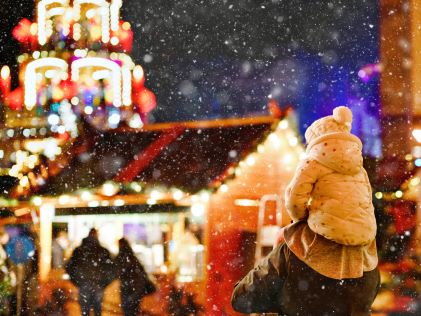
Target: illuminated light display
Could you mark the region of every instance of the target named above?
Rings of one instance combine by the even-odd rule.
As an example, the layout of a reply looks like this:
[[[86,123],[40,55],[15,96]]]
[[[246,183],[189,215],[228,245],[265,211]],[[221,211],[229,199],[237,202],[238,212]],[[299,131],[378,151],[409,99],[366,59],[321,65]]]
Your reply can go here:
[[[33,171],[38,167],[45,164],[44,159],[55,160],[64,150],[64,144],[78,137],[82,117],[95,128],[102,130],[117,128],[123,122],[132,129],[140,129],[147,123],[147,115],[156,105],[156,97],[145,85],[145,74],[141,66],[136,66],[129,54],[132,50],[133,36],[130,23],[120,20],[120,10],[122,6],[122,0],[36,0],[36,21],[32,22],[28,19],[22,19],[13,30],[13,35],[22,46],[23,52],[18,58],[20,68],[18,76],[22,85],[12,90],[10,69],[6,66],[0,68],[0,101],[5,105],[5,137],[12,139],[16,137],[24,139],[24,143],[17,145],[12,152],[0,150],[0,159],[11,160],[10,168],[5,168],[5,172],[21,180],[15,189],[16,196],[25,196],[33,188],[44,184],[49,175],[47,170]],[[30,155],[43,159],[28,161]],[[15,154],[20,150],[29,155]]]
[[[10,68],[7,66],[3,66],[1,69],[1,70],[0,74],[2,79],[4,80],[8,78],[10,75]]]
[[[130,30],[131,26],[129,22],[124,22],[122,25],[123,30]]]
[[[120,66],[114,62],[110,60],[105,58],[93,57],[88,57],[86,58],[82,58],[74,61],[71,66],[72,70],[72,81],[78,81],[79,79],[80,68],[91,67],[98,67],[108,69],[112,72],[113,100],[113,106],[120,107],[122,103],[121,98],[121,75]]]
[[[47,57],[48,58],[43,58],[35,60],[28,64],[26,68],[25,75],[25,92],[24,101],[25,105],[28,110],[32,109],[37,103],[37,93],[36,89],[37,69],[48,67],[57,68],[63,71],[63,72],[67,72],[68,66],[65,60],[59,58]]]
[[[81,25],[79,23],[75,23],[73,26],[73,37],[75,41],[78,41],[81,37]]]
[[[64,6],[68,5],[68,0],[41,0],[38,4],[38,12],[37,10],[38,18],[38,41],[40,45],[45,45],[47,41],[47,18],[51,16],[51,12],[49,10],[47,13],[47,6],[54,4],[58,4]],[[57,10],[57,8],[54,8],[51,10]]]
[[[111,30],[115,32],[116,31],[118,31],[119,25],[120,15],[119,15],[121,7],[122,7],[122,0],[113,0],[110,7],[111,17],[110,16],[111,24]]]
[[[136,81],[140,81],[143,80],[144,76],[144,72],[143,68],[139,65],[136,65],[133,71],[133,76]]]
[[[64,15],[65,11],[65,8],[63,7],[57,7],[50,9],[47,13],[47,17],[50,18],[54,17],[55,16]]]
[[[109,3],[104,0],[75,0],[73,6],[74,13],[74,17],[75,21],[79,21],[81,18],[81,5],[86,4],[92,4],[97,6],[100,8],[101,22],[102,36],[102,40],[104,43],[108,43],[110,39],[110,12]]]
[[[32,23],[30,27],[30,31],[31,35],[36,36],[38,32],[38,24],[36,23]]]
[[[92,78],[96,80],[98,80],[105,79],[110,77],[111,73],[109,70],[105,69],[104,70],[100,70],[96,71],[92,74]]]
[[[122,70],[123,83],[122,92],[123,106],[128,106],[132,104],[132,97],[131,99],[132,91],[131,72],[129,68],[127,67],[123,67]]]
[[[113,46],[115,46],[119,44],[119,40],[118,38],[114,36],[115,37],[112,37],[110,41]]]

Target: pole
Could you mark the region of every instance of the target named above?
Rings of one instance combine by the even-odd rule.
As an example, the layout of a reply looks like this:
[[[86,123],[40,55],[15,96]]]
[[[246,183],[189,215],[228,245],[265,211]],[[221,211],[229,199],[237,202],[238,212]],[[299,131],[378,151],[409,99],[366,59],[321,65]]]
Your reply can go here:
[[[23,285],[24,269],[24,265],[22,264],[17,264],[17,274],[16,279],[17,277],[16,301],[16,315],[19,316],[21,315],[22,311],[22,301]]]

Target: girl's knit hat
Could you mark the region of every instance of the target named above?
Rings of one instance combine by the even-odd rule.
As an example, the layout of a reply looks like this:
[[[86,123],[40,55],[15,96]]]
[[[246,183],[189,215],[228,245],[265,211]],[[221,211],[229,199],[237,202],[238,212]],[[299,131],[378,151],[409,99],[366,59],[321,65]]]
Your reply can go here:
[[[338,106],[333,111],[333,115],[324,117],[312,123],[310,127],[308,127],[305,133],[305,137],[307,144],[318,137],[327,134],[339,132],[343,132],[350,133],[352,124],[352,112],[348,107],[344,106]]]

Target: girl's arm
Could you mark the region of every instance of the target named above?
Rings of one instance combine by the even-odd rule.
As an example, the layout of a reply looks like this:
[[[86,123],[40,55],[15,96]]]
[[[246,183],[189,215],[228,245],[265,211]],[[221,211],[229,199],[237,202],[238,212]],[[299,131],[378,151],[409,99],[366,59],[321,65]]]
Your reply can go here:
[[[320,169],[320,164],[314,160],[304,159],[298,166],[294,176],[287,188],[285,194],[285,199],[287,211],[291,218],[296,222],[307,218],[308,214],[308,205],[314,185],[319,177]]]

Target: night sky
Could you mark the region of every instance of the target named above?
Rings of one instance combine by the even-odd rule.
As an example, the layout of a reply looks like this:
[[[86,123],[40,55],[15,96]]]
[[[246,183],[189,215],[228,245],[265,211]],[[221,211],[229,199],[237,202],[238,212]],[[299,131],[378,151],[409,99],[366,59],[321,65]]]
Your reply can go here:
[[[152,120],[161,121],[191,120],[218,117],[243,116],[266,113],[267,96],[272,95],[283,105],[292,104],[301,114],[309,119],[330,110],[331,106],[346,100],[350,90],[355,91],[356,74],[361,66],[378,61],[378,0],[333,0],[329,1],[283,0],[258,1],[244,0],[235,1],[219,0],[193,1],[143,0],[123,0],[122,17],[131,23],[135,34],[133,59],[144,67],[147,77],[147,84],[158,96],[158,108],[153,112]],[[19,51],[16,41],[11,37],[11,30],[22,17],[32,18],[34,0],[2,0],[0,11],[0,64],[16,65],[16,57]],[[359,93],[373,95],[373,85],[357,89]],[[327,109],[319,108],[321,103],[328,104]],[[338,87],[338,82],[345,82],[343,88]],[[344,92],[338,95],[331,92],[336,90]]]

